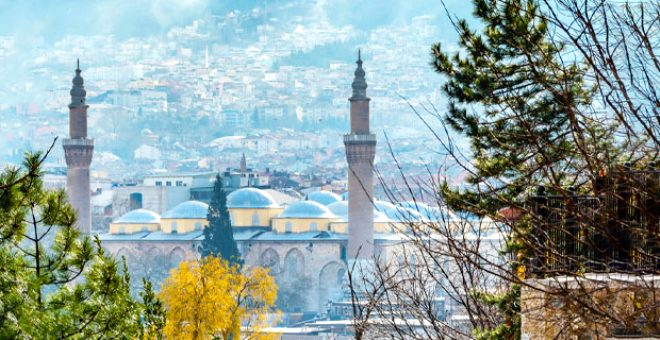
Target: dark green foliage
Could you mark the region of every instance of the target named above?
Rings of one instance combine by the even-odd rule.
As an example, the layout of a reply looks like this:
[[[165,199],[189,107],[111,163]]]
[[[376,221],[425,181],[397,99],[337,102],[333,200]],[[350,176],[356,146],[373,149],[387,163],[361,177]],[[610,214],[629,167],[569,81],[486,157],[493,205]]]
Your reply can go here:
[[[233,264],[237,264],[242,265],[241,255],[234,239],[230,217],[227,207],[227,196],[223,186],[222,179],[218,173],[213,190],[213,196],[209,206],[208,217],[209,225],[203,230],[204,238],[199,249],[202,256],[206,257],[211,255],[215,256],[219,256]]]
[[[88,237],[80,235],[74,225],[76,218],[72,208],[67,202],[63,190],[49,191],[43,189],[40,170],[40,166],[45,157],[42,153],[26,154],[22,168],[9,168],[0,173],[0,284],[0,338],[131,338],[139,334],[139,306],[130,295],[128,274],[121,275],[117,261],[105,253],[98,240],[93,244]]]
[[[450,101],[445,120],[449,126],[469,139],[474,160],[473,169],[467,181],[475,187],[464,192],[453,191],[446,187],[444,191],[447,201],[452,205],[484,216],[503,206],[519,201],[523,192],[533,186],[546,181],[556,184],[571,185],[575,178],[565,176],[569,174],[585,173],[586,177],[597,172],[599,167],[591,163],[587,156],[591,156],[606,132],[602,126],[599,130],[585,118],[581,110],[590,104],[592,90],[583,80],[584,71],[577,63],[562,59],[563,48],[550,38],[547,21],[543,18],[534,0],[475,0],[475,14],[485,25],[480,32],[472,31],[464,20],[457,22],[462,53],[446,53],[439,43],[432,47],[433,66],[437,72],[448,77],[443,89]]]
[[[482,292],[473,292],[475,299],[487,305],[496,306],[504,318],[504,322],[492,329],[477,331],[475,336],[479,340],[496,340],[500,339],[517,340],[521,339],[520,332],[521,321],[520,314],[520,286],[514,285],[510,290],[502,294],[490,294]]]
[[[435,71],[447,77],[443,89],[449,100],[448,110],[444,118],[446,124],[466,138],[470,144],[467,185],[461,189],[450,187],[446,182],[440,189],[444,200],[452,209],[497,219],[499,209],[506,207],[523,207],[528,191],[541,183],[554,189],[591,181],[611,153],[599,153],[598,150],[613,150],[607,138],[610,128],[585,118],[594,90],[584,82],[585,69],[573,59],[564,58],[564,47],[553,39],[546,20],[541,13],[535,0],[474,0],[474,15],[484,24],[480,31],[472,30],[464,19],[455,23],[459,36],[460,53],[448,52],[438,43],[432,47],[433,65]],[[519,287],[515,286],[499,297],[475,291],[474,297],[482,303],[499,306],[501,324],[491,329],[480,329],[477,336],[482,339],[518,339],[520,335]],[[506,248],[501,250],[522,262],[527,251],[524,239],[529,231],[529,221],[523,219],[512,225]],[[515,262],[507,270],[515,281],[519,263]]]
[[[155,292],[153,290],[151,282],[143,278],[143,290],[139,293],[142,300],[142,307],[141,334],[140,339],[163,339],[163,330],[165,326],[166,318],[166,312],[162,303],[156,296]]]

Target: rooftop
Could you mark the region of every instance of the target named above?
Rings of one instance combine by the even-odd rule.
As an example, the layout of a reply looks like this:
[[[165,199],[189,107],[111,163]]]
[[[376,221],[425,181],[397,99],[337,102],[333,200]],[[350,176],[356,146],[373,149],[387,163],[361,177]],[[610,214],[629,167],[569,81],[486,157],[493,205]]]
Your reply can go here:
[[[336,202],[342,201],[342,198],[338,195],[334,193],[329,191],[322,190],[318,191],[312,192],[307,195],[307,200],[316,202],[326,206]]]
[[[160,218],[177,219],[206,219],[209,207],[208,204],[198,201],[191,200],[183,202],[177,205],[163,214]]]
[[[280,207],[270,194],[262,190],[254,188],[242,188],[232,192],[232,193],[227,196],[227,208],[276,208]]]
[[[337,218],[337,216],[330,211],[327,207],[317,202],[313,201],[300,201],[292,204],[287,207],[278,217],[283,218]]]
[[[152,211],[145,209],[136,209],[125,214],[112,223],[123,223],[127,224],[140,223],[160,223],[161,217],[156,213]]]

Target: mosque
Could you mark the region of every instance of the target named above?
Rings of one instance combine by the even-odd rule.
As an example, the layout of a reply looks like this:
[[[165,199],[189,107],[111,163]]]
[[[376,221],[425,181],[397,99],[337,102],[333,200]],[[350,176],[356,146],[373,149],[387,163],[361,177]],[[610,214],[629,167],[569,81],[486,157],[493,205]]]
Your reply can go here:
[[[296,311],[324,312],[328,302],[341,294],[348,263],[352,260],[370,258],[376,254],[388,258],[399,255],[395,251],[411,222],[446,221],[454,219],[452,213],[417,202],[405,202],[396,204],[375,200],[373,196],[373,165],[375,153],[376,137],[369,130],[369,99],[366,95],[367,85],[361,59],[358,55],[350,102],[351,131],[344,136],[348,166],[349,190],[343,197],[328,191],[319,191],[308,194],[304,199],[293,202],[279,202],[267,191],[252,187],[241,188],[230,193],[227,200],[234,236],[247,266],[263,266],[269,268],[280,288],[280,294],[290,300],[289,309]],[[132,278],[146,277],[159,284],[181,261],[199,258],[198,248],[203,238],[202,230],[208,225],[207,216],[208,204],[198,201],[184,201],[161,214],[145,209],[135,209],[124,214],[110,224],[109,232],[98,235],[103,247],[118,258],[124,256]],[[78,68],[74,81],[75,99],[81,104],[82,79]],[[80,199],[72,202],[79,213],[88,214],[89,205],[80,204]],[[77,113],[88,107],[73,103],[71,109],[76,119],[83,116]],[[80,181],[72,181],[67,190],[74,193],[86,190],[75,187]],[[75,136],[86,142],[86,131]]]

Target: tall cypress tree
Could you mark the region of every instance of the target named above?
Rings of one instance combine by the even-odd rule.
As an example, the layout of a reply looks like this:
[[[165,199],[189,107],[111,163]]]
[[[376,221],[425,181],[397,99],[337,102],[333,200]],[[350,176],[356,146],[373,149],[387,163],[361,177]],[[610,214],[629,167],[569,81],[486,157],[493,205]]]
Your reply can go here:
[[[227,207],[227,196],[223,186],[222,179],[218,173],[213,190],[213,196],[210,203],[207,218],[210,224],[203,230],[204,238],[199,249],[202,256],[206,257],[210,255],[221,257],[226,260],[231,264],[237,264],[242,265],[241,255],[234,239],[229,213]]]

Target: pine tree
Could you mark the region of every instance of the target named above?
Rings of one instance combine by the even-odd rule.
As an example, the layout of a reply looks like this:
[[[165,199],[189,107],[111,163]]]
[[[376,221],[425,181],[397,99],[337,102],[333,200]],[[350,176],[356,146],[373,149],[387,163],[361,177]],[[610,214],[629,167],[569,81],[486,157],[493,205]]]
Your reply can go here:
[[[459,34],[460,52],[446,52],[439,43],[432,47],[433,65],[435,71],[447,77],[443,89],[449,100],[448,111],[444,118],[447,125],[469,141],[471,154],[465,157],[467,184],[461,188],[450,187],[446,182],[441,188],[443,199],[452,209],[490,217],[497,220],[499,209],[506,207],[523,207],[529,191],[541,184],[560,190],[571,185],[589,183],[616,152],[608,136],[611,128],[586,117],[594,90],[584,82],[585,68],[578,63],[564,58],[564,46],[553,41],[548,25],[535,0],[474,0],[474,14],[484,25],[479,31],[471,29],[465,20],[456,21],[455,26]],[[499,306],[501,324],[489,329],[476,330],[480,339],[520,338],[519,291],[516,285],[511,285],[510,290],[500,295],[483,292],[473,292],[478,302]],[[512,225],[505,251],[513,259],[524,259],[532,243],[526,242],[529,226],[522,221]],[[516,261],[511,261],[510,273],[525,271]],[[511,282],[517,281],[512,273]]]
[[[609,126],[595,122],[590,107],[593,90],[584,80],[585,70],[581,64],[564,57],[563,45],[552,40],[547,23],[535,0],[475,0],[475,15],[485,26],[479,31],[473,31],[463,19],[456,23],[462,51],[458,53],[444,51],[440,43],[432,47],[433,66],[437,72],[448,77],[443,89],[449,100],[445,122],[470,142],[474,166],[468,167],[470,188],[461,192],[445,188],[445,198],[452,207],[484,215],[492,215],[497,209],[519,203],[523,193],[540,184],[555,187],[577,185],[576,180],[593,180],[598,172],[615,152],[608,138]]]
[[[152,284],[149,280],[143,278],[143,291],[140,292],[140,296],[142,300],[142,318],[140,327],[141,331],[140,339],[153,339],[160,340],[164,338],[164,334],[163,334],[166,321],[166,313],[162,301],[158,299],[155,292],[153,291]]]
[[[209,224],[203,231],[204,238],[199,249],[202,257],[214,256],[218,256],[228,261],[231,265],[236,264],[242,265],[241,255],[233,236],[233,232],[230,218],[227,206],[227,196],[223,186],[222,179],[218,173],[213,189],[213,196],[210,203],[207,217]]]
[[[0,175],[0,262],[2,269],[0,276],[0,338],[26,337],[31,338],[110,338],[131,336],[137,334],[139,317],[137,304],[130,295],[128,274],[120,274],[121,268],[115,259],[105,253],[97,238],[93,244],[88,237],[81,236],[74,225],[76,220],[74,210],[68,203],[63,190],[48,191],[43,189],[40,167],[46,156],[40,152],[26,155],[23,167],[6,168]]]

